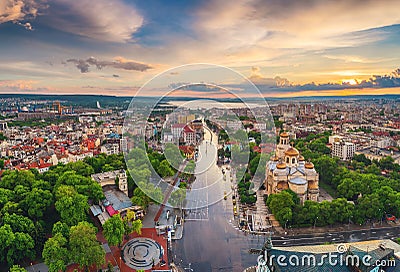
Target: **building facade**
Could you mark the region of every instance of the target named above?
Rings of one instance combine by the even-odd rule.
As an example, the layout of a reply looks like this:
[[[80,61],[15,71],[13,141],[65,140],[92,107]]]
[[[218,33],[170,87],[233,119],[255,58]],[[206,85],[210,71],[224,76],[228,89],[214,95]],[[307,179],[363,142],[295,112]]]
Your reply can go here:
[[[342,160],[351,160],[354,156],[356,150],[356,146],[354,143],[345,141],[344,140],[336,137],[332,143],[332,152],[331,150],[332,157],[337,157]]]
[[[276,148],[275,157],[270,160],[267,164],[266,171],[266,178],[264,182],[266,189],[268,195],[278,193],[286,189],[290,189],[296,193],[300,199],[301,204],[306,200],[318,201],[319,193],[319,176],[311,162],[305,162],[304,157],[300,155],[299,151],[291,146],[289,142],[289,134],[285,132],[280,134],[280,141]]]

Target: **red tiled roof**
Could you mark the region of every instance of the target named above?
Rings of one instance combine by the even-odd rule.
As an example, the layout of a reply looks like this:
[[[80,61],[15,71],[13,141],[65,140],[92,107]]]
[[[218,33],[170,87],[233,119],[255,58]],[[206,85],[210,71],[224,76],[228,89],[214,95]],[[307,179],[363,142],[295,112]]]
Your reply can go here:
[[[186,125],[184,128],[184,132],[187,133],[194,133],[195,132],[190,126]]]
[[[187,125],[183,124],[174,124],[173,123],[172,128],[183,128]]]
[[[112,205],[110,205],[106,207],[106,209],[109,215],[112,216],[119,213],[119,212],[114,209]]]

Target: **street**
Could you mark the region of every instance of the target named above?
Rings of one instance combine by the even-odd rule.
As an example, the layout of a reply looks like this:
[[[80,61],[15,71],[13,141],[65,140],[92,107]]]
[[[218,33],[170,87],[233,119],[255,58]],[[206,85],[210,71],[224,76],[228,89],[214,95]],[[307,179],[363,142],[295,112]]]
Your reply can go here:
[[[249,254],[249,249],[261,249],[267,238],[267,234],[251,234],[238,230],[236,219],[233,215],[233,207],[231,195],[231,188],[230,173],[226,172],[227,176],[225,181],[220,167],[216,166],[217,137],[213,137],[213,144],[209,143],[211,138],[209,131],[206,131],[205,140],[200,144],[199,149],[200,156],[196,166],[202,171],[197,171],[196,179],[191,190],[188,194],[187,201],[185,208],[186,212],[185,229],[183,238],[172,244],[172,258],[176,264],[188,270],[203,272],[216,271],[225,271],[242,272],[245,268],[257,264],[257,255]],[[305,234],[299,235],[289,228],[287,233],[283,235],[272,235],[273,246],[284,247],[330,243],[354,242],[364,240],[387,239],[400,236],[400,228],[396,227],[326,233]],[[225,191],[228,197],[224,200]]]

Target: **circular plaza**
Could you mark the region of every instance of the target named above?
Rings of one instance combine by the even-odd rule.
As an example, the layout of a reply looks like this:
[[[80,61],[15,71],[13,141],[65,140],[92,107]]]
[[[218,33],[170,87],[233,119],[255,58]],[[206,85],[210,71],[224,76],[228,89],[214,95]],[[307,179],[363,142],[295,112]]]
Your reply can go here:
[[[148,238],[141,237],[137,238],[134,238],[128,241],[123,247],[121,256],[126,265],[136,270],[148,270],[160,263],[163,259],[164,251],[163,247],[157,242]]]

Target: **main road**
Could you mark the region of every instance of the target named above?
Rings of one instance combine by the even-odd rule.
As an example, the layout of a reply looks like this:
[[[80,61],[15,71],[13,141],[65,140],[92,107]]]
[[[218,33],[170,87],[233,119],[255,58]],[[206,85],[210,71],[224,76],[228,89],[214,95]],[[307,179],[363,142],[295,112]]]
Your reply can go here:
[[[216,165],[218,138],[206,129],[204,140],[199,146],[199,155],[196,164],[196,180],[187,196],[186,207],[186,218],[183,239],[177,241],[172,244],[172,256],[175,263],[189,271],[203,272],[218,271],[225,271],[242,272],[245,268],[257,264],[257,256],[248,253],[250,248],[260,249],[266,241],[266,235],[247,234],[235,228],[231,192],[231,185],[230,172],[226,170],[226,179],[223,178],[222,170]],[[282,247],[300,245],[322,244],[326,242],[340,243],[379,239],[387,239],[400,236],[400,228],[393,227],[335,233],[296,235],[291,233],[282,236],[274,235],[272,239],[273,245]],[[224,201],[225,192],[227,196]]]
[[[256,264],[257,256],[248,254],[248,250],[253,247],[257,248],[262,247],[266,237],[249,235],[245,235],[233,225],[234,220],[232,198],[232,184],[230,176],[230,171],[225,171],[225,178],[220,167],[216,164],[217,156],[218,136],[211,134],[210,130],[205,130],[205,134],[204,139],[199,146],[199,155],[196,164],[196,179],[191,190],[187,195],[186,208],[187,216],[186,216],[183,239],[173,243],[172,250],[175,263],[189,270],[205,272],[214,271],[241,271],[250,266]],[[226,200],[223,198],[226,194]]]

